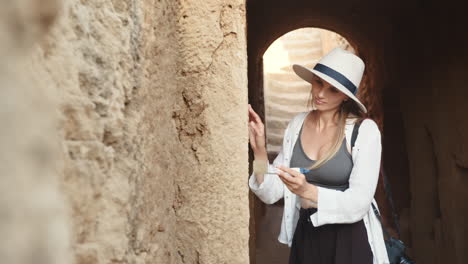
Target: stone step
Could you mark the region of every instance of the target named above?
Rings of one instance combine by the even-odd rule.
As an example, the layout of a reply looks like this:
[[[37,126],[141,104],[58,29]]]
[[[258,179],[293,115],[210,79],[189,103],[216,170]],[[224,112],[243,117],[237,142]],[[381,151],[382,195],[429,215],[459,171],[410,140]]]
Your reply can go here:
[[[280,81],[290,83],[301,83],[305,82],[298,76],[294,73],[282,72],[281,73],[277,72],[273,72],[269,73],[265,73],[264,76],[264,80],[269,80]]]
[[[307,105],[307,100],[309,99],[310,93],[308,92],[299,93],[294,93],[288,92],[290,93],[268,93],[268,94],[266,98],[267,100],[267,104],[272,102],[277,104],[284,105],[303,105],[305,108]]]
[[[312,69],[316,64],[319,60],[319,59],[315,60],[312,60],[314,61],[308,60],[304,60],[304,62],[295,62],[289,65],[284,66],[280,67],[280,70],[286,73],[291,73],[295,74],[295,73],[292,66],[294,65],[292,64],[298,64],[305,67],[309,69]]]
[[[278,68],[281,71],[279,72],[264,72],[264,75],[271,74],[293,74],[295,77],[296,75],[293,69],[293,64],[298,64],[303,66],[309,69],[312,69],[318,62],[320,58],[315,59],[305,58],[303,60],[299,61],[292,62],[286,65],[284,65]]]
[[[305,60],[316,60],[322,57],[322,53],[321,49],[303,48],[305,49],[292,49],[288,51],[288,56],[290,61],[294,63],[299,63],[304,61]]]
[[[312,52],[316,54],[322,55],[323,52],[321,47],[317,45],[317,41],[310,41],[306,42],[302,42],[304,43],[296,42],[285,42],[282,44],[284,49],[287,51],[288,55],[292,53],[296,54],[297,53],[302,53],[298,51],[302,51],[303,52],[308,51]]]
[[[283,136],[281,135],[275,134],[268,132],[268,136],[267,141],[268,144],[277,146],[281,146],[283,138]]]
[[[267,115],[266,125],[267,129],[285,129],[290,120],[290,118],[287,118],[279,117],[269,114],[271,115]]]
[[[292,82],[284,81],[280,81],[272,79],[267,79],[267,81],[265,84],[265,94],[267,95],[271,93],[281,93],[306,94],[310,93],[311,89],[311,84],[297,77],[300,80]]]
[[[272,103],[268,103],[266,106],[266,112],[267,116],[273,116],[277,118],[291,119],[294,115],[297,112],[291,112],[291,107],[286,105],[277,105],[279,104]],[[272,104],[276,105],[274,106],[272,106]]]
[[[321,34],[318,30],[312,29],[301,29],[291,32],[287,33],[280,38],[282,40],[298,40],[296,41],[303,40],[312,40],[319,39],[321,38]]]
[[[281,146],[277,145],[274,145],[268,144],[265,146],[267,147],[267,151],[269,155],[276,155],[281,150]],[[274,161],[270,161],[271,163]]]
[[[290,120],[296,113],[307,111],[307,110],[306,106],[300,105],[284,105],[273,102],[269,102],[265,104],[265,112],[267,116],[268,117],[286,119]],[[269,119],[267,119],[268,123]]]
[[[304,59],[300,61],[296,61],[293,63],[280,67],[280,69],[286,73],[291,73],[295,74],[294,70],[293,69],[293,64],[298,64],[310,69],[314,67],[318,62],[320,58],[312,59],[308,58],[304,58]]]
[[[319,39],[296,40],[293,39],[289,39],[281,42],[281,43],[285,49],[291,50],[294,49],[305,49],[317,47],[321,47],[321,40]]]
[[[268,138],[270,134],[275,136],[276,137],[281,137],[281,139],[284,135],[286,126],[285,128],[267,128],[268,136]]]

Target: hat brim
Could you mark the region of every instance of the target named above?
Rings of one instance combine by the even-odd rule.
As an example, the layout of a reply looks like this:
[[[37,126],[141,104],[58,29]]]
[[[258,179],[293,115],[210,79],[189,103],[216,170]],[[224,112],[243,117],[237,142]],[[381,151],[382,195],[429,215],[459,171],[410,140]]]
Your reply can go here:
[[[353,93],[340,83],[334,79],[325,74],[313,69],[309,70],[309,69],[303,66],[296,64],[294,64],[292,68],[297,75],[304,80],[310,83],[312,83],[314,73],[316,75],[327,82],[332,85],[352,99],[353,99],[364,112],[367,113],[367,109],[366,108]]]

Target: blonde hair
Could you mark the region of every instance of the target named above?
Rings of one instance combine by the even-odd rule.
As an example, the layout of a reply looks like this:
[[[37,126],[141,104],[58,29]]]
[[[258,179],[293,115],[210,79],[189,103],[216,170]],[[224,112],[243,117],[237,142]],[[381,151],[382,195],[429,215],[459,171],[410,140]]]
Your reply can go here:
[[[338,114],[338,126],[332,141],[332,145],[330,149],[319,159],[311,166],[306,169],[315,169],[321,166],[333,157],[337,153],[341,146],[343,140],[345,136],[345,128],[348,117],[352,118],[356,118],[355,122],[360,121],[366,118],[367,114],[362,110],[354,100],[350,99],[342,102],[339,110],[334,113],[333,118]],[[312,96],[312,91],[309,97],[312,98],[308,100],[308,108],[311,103],[312,105],[312,111],[316,110],[314,102]],[[320,116],[320,111],[316,113]]]

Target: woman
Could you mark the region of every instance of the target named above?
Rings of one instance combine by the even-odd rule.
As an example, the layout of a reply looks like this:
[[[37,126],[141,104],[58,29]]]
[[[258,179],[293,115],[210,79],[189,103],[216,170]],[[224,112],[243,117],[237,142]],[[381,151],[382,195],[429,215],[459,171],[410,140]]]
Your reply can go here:
[[[289,259],[290,264],[308,263],[339,264],[356,264],[389,263],[380,224],[372,210],[371,205],[376,188],[379,174],[381,151],[380,132],[377,125],[373,120],[366,118],[367,108],[355,97],[364,71],[364,63],[358,56],[340,48],[335,48],[323,57],[311,70],[299,65],[293,65],[294,72],[304,80],[312,84],[312,111],[299,113],[290,121],[285,131],[282,148],[272,165],[269,163],[265,146],[264,126],[261,120],[249,105],[249,140],[254,153],[254,170],[249,180],[249,187],[264,203],[271,204],[282,198],[285,199],[281,230],[278,240],[282,243],[288,244],[291,248]],[[355,121],[362,121],[358,136],[352,151],[350,147],[351,136]]]

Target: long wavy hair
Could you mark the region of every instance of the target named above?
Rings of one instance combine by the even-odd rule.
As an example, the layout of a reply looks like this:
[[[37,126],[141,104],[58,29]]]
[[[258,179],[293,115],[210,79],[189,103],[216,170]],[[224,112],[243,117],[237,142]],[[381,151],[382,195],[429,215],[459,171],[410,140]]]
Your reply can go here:
[[[306,169],[315,169],[321,166],[333,157],[339,150],[343,140],[345,136],[345,129],[346,123],[348,119],[355,119],[354,122],[361,121],[369,116],[358,105],[352,98],[342,102],[338,110],[332,115],[334,120],[338,114],[338,126],[332,141],[332,145],[330,149],[319,159],[311,166]],[[307,106],[312,111],[316,110],[313,95],[312,97],[312,90],[309,95],[309,98]],[[316,111],[318,118],[320,115],[320,111]]]

